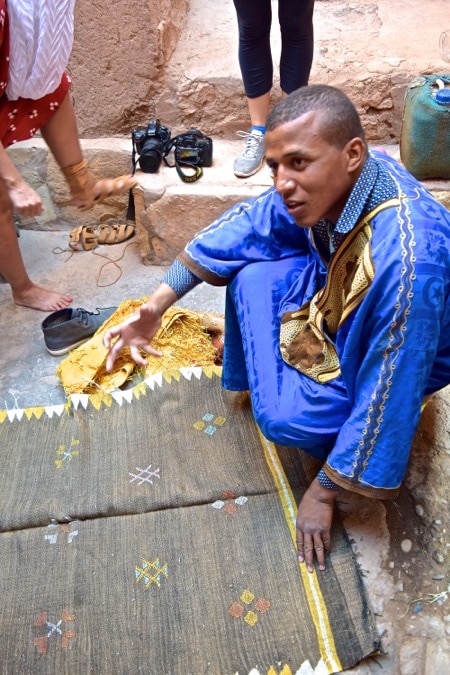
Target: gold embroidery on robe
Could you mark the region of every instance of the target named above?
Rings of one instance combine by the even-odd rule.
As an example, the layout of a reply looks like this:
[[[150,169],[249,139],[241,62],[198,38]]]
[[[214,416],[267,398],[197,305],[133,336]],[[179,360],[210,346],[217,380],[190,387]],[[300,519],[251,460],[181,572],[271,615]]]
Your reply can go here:
[[[373,280],[375,271],[370,246],[372,231],[371,221],[376,214],[398,202],[395,198],[381,204],[356,225],[344,239],[336,252],[329,269],[326,286],[318,291],[315,296],[296,311],[283,313],[280,331],[280,351],[285,362],[319,383],[327,383],[340,375],[340,365],[335,346],[327,334],[335,334],[350,314],[363,300]]]

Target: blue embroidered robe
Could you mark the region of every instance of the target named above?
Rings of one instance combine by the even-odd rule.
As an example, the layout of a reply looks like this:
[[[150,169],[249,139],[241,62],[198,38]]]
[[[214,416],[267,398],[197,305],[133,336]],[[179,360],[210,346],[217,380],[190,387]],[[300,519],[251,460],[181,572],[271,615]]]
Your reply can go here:
[[[196,236],[179,256],[180,262],[201,279],[215,285],[227,285],[226,330],[223,376],[224,387],[235,390],[250,390],[255,417],[266,437],[277,443],[299,447],[324,461],[324,470],[331,479],[343,487],[374,497],[395,497],[407,467],[411,444],[425,398],[450,383],[450,213],[392,158],[381,153],[372,153],[368,164],[375,173],[369,194],[357,184],[348,201],[357,204],[359,216],[349,229],[345,228],[331,260],[325,260],[314,240],[314,230],[301,229],[292,221],[275,189],[269,189],[259,197],[237,205]],[[383,181],[395,187],[386,197],[372,198]]]

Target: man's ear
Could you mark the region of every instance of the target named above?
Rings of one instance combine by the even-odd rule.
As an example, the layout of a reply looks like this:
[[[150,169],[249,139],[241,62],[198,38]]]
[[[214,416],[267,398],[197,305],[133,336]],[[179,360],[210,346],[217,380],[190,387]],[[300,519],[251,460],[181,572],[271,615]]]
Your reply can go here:
[[[346,144],[345,148],[346,156],[347,154],[348,169],[350,173],[356,172],[362,168],[367,156],[367,147],[365,142],[360,137],[355,137]]]

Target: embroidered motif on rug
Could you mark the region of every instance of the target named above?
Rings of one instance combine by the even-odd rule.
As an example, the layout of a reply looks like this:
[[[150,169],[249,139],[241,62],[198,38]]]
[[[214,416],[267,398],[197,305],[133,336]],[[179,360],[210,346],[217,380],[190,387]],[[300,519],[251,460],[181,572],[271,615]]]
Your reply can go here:
[[[255,626],[259,619],[259,615],[265,614],[269,610],[271,603],[264,598],[260,597],[254,602],[255,596],[250,590],[244,590],[240,596],[240,600],[243,604],[234,601],[228,610],[228,614],[237,619],[243,618],[244,621],[251,627]]]
[[[142,567],[135,566],[135,571],[136,583],[139,583],[143,579],[145,587],[147,590],[153,583],[160,589],[162,577],[168,578],[168,567],[167,563],[161,564],[160,560],[158,557],[155,561],[151,562],[145,559],[143,560]]]
[[[47,526],[48,533],[43,537],[51,544],[56,544],[60,540],[67,544],[71,544],[76,536],[78,536],[78,521],[73,521],[66,524],[59,523],[52,518],[52,523]]]
[[[48,611],[41,611],[38,617],[34,622],[34,626],[41,629],[39,632],[44,634],[34,638],[34,645],[41,654],[46,654],[49,647],[50,639],[61,638],[60,642],[62,649],[67,649],[71,646],[71,642],[76,636],[76,632],[71,628],[64,628],[63,624],[75,621],[75,615],[70,613],[67,609],[63,609],[60,620],[54,623],[48,620]]]
[[[206,434],[211,436],[221,427],[225,424],[226,420],[223,416],[216,416],[211,413],[206,413],[202,418],[202,419],[194,423],[194,428],[200,431],[202,431]]]
[[[217,510],[221,510],[228,515],[234,515],[238,510],[237,506],[242,506],[248,502],[248,498],[244,496],[237,497],[233,490],[229,489],[224,491],[223,500],[216,500],[211,506]]]
[[[140,486],[145,483],[152,485],[155,478],[160,479],[160,470],[159,468],[152,470],[152,465],[150,465],[145,469],[143,469],[138,467],[134,468],[137,473],[129,473],[129,476],[132,476],[132,478],[129,482],[134,484]]]
[[[59,458],[55,460],[55,464],[58,469],[62,468],[64,463],[70,462],[74,457],[78,457],[79,453],[79,449],[74,449],[79,445],[80,441],[73,438],[69,447],[62,443],[56,451],[56,454]]]

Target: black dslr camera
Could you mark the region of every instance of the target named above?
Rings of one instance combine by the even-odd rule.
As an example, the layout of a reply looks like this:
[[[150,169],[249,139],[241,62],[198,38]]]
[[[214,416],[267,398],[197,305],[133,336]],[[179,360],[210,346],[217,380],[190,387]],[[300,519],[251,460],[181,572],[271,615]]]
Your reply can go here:
[[[179,135],[173,139],[172,143],[174,150],[175,163],[184,165],[203,167],[208,167],[212,165],[212,140],[197,129],[191,129],[190,131]]]
[[[139,164],[142,171],[146,173],[156,173],[160,167],[162,159],[166,152],[170,144],[171,133],[169,129],[159,123],[159,119],[150,122],[146,128],[133,129],[132,133],[133,145],[133,164],[135,167],[134,151],[139,155]]]

